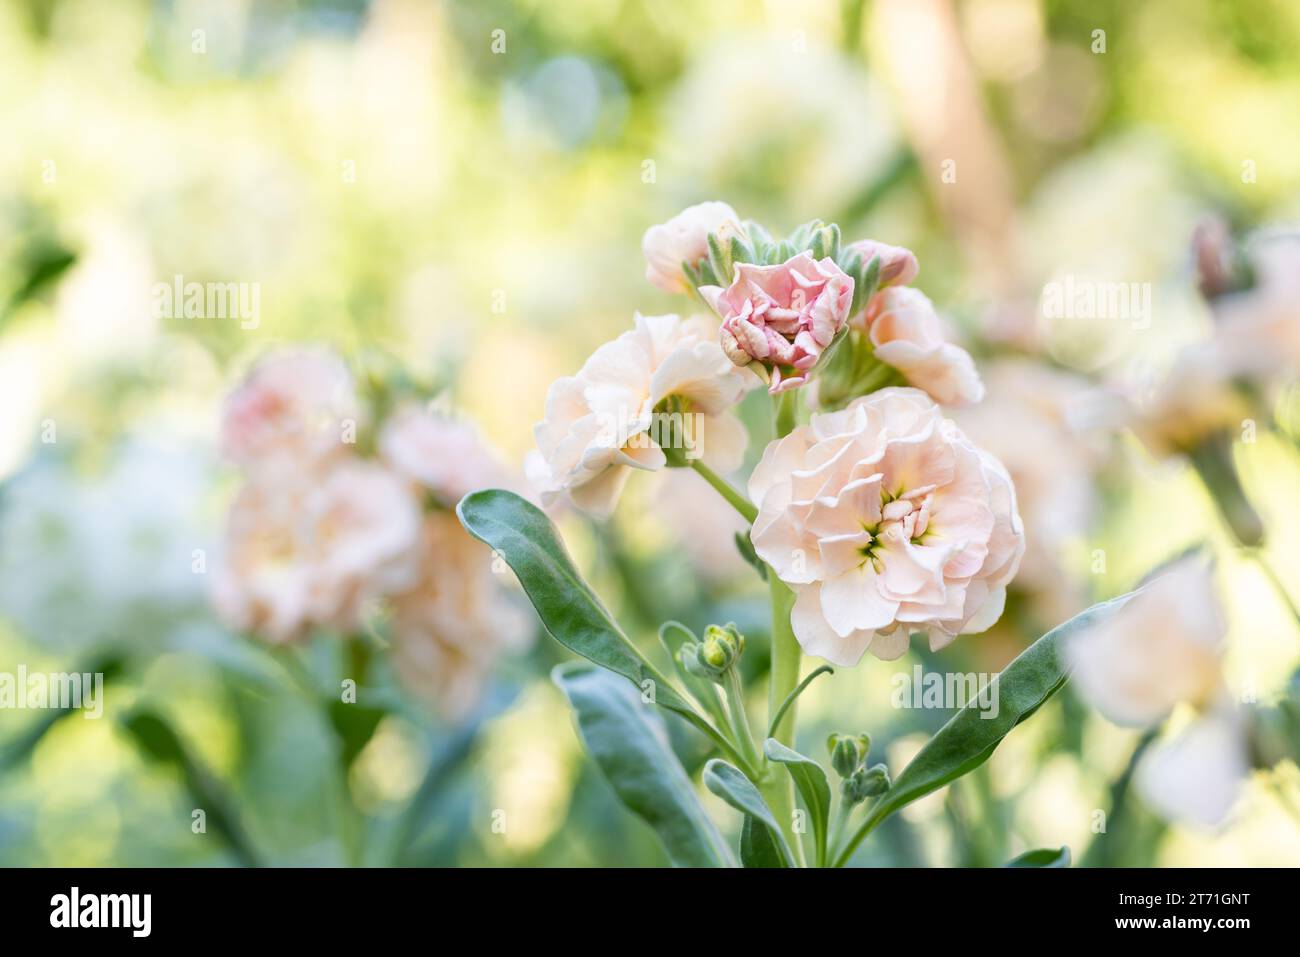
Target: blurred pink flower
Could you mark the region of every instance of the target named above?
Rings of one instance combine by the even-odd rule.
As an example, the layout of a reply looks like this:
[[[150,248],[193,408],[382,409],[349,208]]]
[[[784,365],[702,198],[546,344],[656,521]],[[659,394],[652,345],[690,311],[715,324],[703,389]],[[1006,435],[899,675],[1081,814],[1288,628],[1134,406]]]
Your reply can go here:
[[[848,245],[845,251],[854,251],[859,254],[864,265],[868,264],[874,257],[879,256],[881,261],[877,284],[878,290],[897,285],[907,285],[913,281],[919,273],[919,265],[915,255],[908,249],[873,240],[859,240]]]
[[[853,665],[867,649],[881,659],[896,659],[906,651],[911,631],[928,631],[933,650],[947,645],[959,634],[985,631],[1001,616],[1007,584],[1016,573],[1025,546],[1012,483],[998,460],[974,446],[921,390],[889,388],[852,401],[843,411],[813,415],[811,422],[769,445],[749,481],[749,495],[760,509],[751,534],[756,551],[797,594],[790,622],[803,650],[841,665]]]
[[[276,644],[302,638],[312,625],[347,631],[359,627],[363,605],[369,600],[411,586],[415,580],[420,508],[409,487],[383,466],[348,458],[331,464],[322,474],[300,473],[296,481],[253,479],[239,491],[228,513],[222,554],[214,579],[213,600],[219,614],[231,628],[253,632]]]
[[[769,266],[738,264],[730,287],[703,286],[699,292],[722,319],[721,342],[724,353],[740,367],[756,359],[771,371],[770,392],[774,394],[803,385],[810,370],[847,321],[855,283],[828,257],[815,261],[810,253],[802,252],[782,264]]]
[[[1074,671],[1074,680],[1084,698],[1115,724],[1147,728],[1164,719],[1177,704],[1185,702],[1202,707],[1213,703],[1223,693],[1222,662],[1226,624],[1208,566],[1198,556],[1180,560],[1132,596],[1120,610],[1072,638],[1065,650]]]
[[[499,457],[486,443],[474,425],[428,412],[416,406],[407,406],[395,412],[384,424],[379,437],[379,455],[394,471],[431,492],[441,506],[452,507],[468,492],[490,487],[512,488],[516,483]]]
[[[945,340],[938,315],[928,297],[912,287],[896,286],[881,291],[872,297],[858,322],[867,332],[878,359],[898,370],[910,385],[923,389],[938,403],[953,406],[967,406],[983,399],[984,389],[971,356],[963,349]]]
[[[682,267],[684,262],[693,265],[708,254],[707,236],[711,232],[720,232],[725,235],[729,229],[739,233],[739,215],[726,203],[714,201],[690,206],[665,223],[653,226],[644,233],[642,247],[646,262],[646,278],[657,287],[667,292],[690,292],[690,287]]]
[[[433,511],[424,518],[420,541],[421,573],[417,586],[392,598],[392,656],[399,680],[414,692],[426,698],[448,719],[462,718],[479,702],[492,670],[502,653],[525,648],[533,634],[533,619],[504,591],[504,582],[510,580],[508,567],[499,575],[493,572],[492,551],[463,530],[453,512]]]
[[[562,378],[553,383],[547,394],[545,419],[534,428],[538,449],[526,462],[529,479],[539,492],[546,507],[565,495],[578,507],[598,515],[610,514],[632,469],[655,471],[668,464],[660,440],[682,438],[687,457],[698,457],[722,472],[739,467],[748,438],[743,425],[730,410],[757,381],[753,376],[732,365],[718,344],[716,324],[703,317],[684,320],[675,315],[646,316],[636,315],[635,329],[598,348],[575,376]],[[689,429],[677,436],[656,431],[655,408],[670,397],[678,400],[682,417],[676,420]]]
[[[251,470],[286,468],[295,472],[348,450],[347,426],[355,427],[359,409],[350,374],[340,359],[321,348],[276,353],[259,361],[241,384],[226,397],[220,431],[223,454],[233,462]]]
[[[1227,701],[1220,701],[1208,711],[1195,719],[1171,738],[1157,742],[1139,763],[1135,776],[1136,785],[1146,803],[1161,816],[1171,820],[1213,828],[1221,824],[1232,809],[1250,772],[1250,755],[1248,734],[1241,711]]]

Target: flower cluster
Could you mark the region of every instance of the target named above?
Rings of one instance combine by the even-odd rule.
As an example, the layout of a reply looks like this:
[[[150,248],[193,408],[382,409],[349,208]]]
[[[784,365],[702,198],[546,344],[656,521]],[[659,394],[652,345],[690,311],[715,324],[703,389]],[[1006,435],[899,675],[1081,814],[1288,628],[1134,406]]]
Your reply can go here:
[[[500,649],[519,645],[529,634],[527,622],[510,602],[501,601],[487,549],[462,530],[449,509],[467,490],[509,483],[506,471],[469,426],[404,405],[391,415],[379,431],[377,456],[359,455],[357,439],[361,406],[348,371],[338,358],[319,349],[278,353],[261,360],[227,399],[222,425],[222,448],[246,477],[229,509],[212,595],[215,607],[227,625],[277,644],[299,641],[317,628],[347,635],[367,626],[370,613],[386,605],[392,612],[392,641],[400,678],[431,695],[444,714],[460,715],[473,703]]]

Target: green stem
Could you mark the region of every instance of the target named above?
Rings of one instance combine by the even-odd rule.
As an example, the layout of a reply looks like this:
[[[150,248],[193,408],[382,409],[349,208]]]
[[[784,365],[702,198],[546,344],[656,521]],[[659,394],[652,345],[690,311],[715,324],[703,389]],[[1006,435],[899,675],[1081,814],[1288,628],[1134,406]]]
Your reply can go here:
[[[733,731],[737,745],[754,768],[760,768],[762,764],[748,720],[744,704],[742,687],[737,669],[733,667],[728,670],[726,677],[725,688]]]
[[[755,506],[751,503],[725,480],[706,465],[699,458],[690,462],[691,468],[707,481],[747,521],[751,523],[756,519],[758,512]]]
[[[886,815],[879,814],[880,803],[884,796],[883,794],[871,807],[865,819],[836,858],[832,866],[842,868],[847,864],[856,848],[875,827],[883,820]]]
[[[777,726],[780,724],[786,712],[812,681],[823,673],[834,674],[833,669],[828,665],[822,665],[805,677],[799,684],[786,698],[772,718],[768,731],[768,737],[775,736]]]

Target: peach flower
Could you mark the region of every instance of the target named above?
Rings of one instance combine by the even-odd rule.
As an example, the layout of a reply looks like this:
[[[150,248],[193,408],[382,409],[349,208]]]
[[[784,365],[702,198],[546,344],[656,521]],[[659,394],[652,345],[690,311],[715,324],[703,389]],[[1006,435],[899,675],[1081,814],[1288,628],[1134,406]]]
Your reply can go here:
[[[450,508],[469,492],[488,487],[509,487],[514,484],[503,462],[485,442],[477,429],[470,423],[431,413],[413,405],[400,408],[383,424],[378,443],[380,456],[394,471],[432,493],[440,505]]]
[[[714,201],[702,203],[689,207],[665,223],[651,227],[644,235],[642,245],[646,263],[646,278],[657,287],[667,292],[690,292],[690,286],[682,268],[684,262],[694,265],[708,254],[707,235],[712,232],[727,234],[728,230],[740,231],[739,216],[728,204]]]
[[[1221,824],[1232,809],[1250,772],[1249,742],[1244,720],[1239,710],[1228,702],[1219,702],[1214,708],[1196,718],[1173,737],[1156,743],[1137,766],[1135,783],[1144,800],[1161,816],[1171,820],[1212,828]]]
[[[655,471],[668,464],[662,444],[682,451],[687,459],[698,457],[721,472],[740,466],[748,436],[742,424],[730,410],[757,380],[728,361],[718,344],[716,325],[701,317],[684,320],[675,315],[638,316],[633,330],[598,348],[575,376],[558,379],[548,390],[545,419],[534,428],[538,449],[526,462],[529,476],[547,507],[564,495],[580,508],[601,516],[610,514],[632,469]],[[682,415],[667,420],[654,417],[655,408],[672,398]]]
[[[816,261],[809,252],[802,252],[781,264],[768,266],[738,264],[730,287],[701,286],[700,293],[722,319],[721,342],[725,354],[740,367],[756,359],[771,371],[770,391],[774,394],[801,386],[820,356],[847,322],[855,283],[828,257]]]
[[[358,627],[365,601],[412,585],[416,576],[415,551],[420,529],[420,507],[407,485],[382,466],[347,458],[330,466],[323,475],[300,474],[297,481],[253,479],[238,492],[227,517],[223,554],[215,577],[213,601],[220,615],[232,628],[251,631],[277,644],[301,638],[312,625],[348,630]]]
[[[908,384],[924,390],[938,403],[953,406],[968,406],[983,399],[984,389],[971,356],[962,348],[946,341],[938,315],[928,297],[912,287],[894,286],[874,295],[861,315],[853,321],[867,332],[877,358],[900,372]]]
[[[421,534],[422,573],[416,586],[392,599],[392,656],[399,679],[411,690],[430,700],[446,718],[463,718],[481,698],[491,672],[502,653],[525,648],[533,634],[532,619],[506,594],[501,577],[494,573],[491,549],[471,537],[461,526],[454,513],[437,509],[425,517]]]
[[[308,349],[276,353],[258,362],[242,383],[226,398],[221,426],[222,451],[231,461],[254,471],[286,466],[292,470],[317,463],[347,451],[346,430],[349,424],[355,425],[359,410],[350,374],[339,358],[324,350]]]
[[[1065,648],[1074,672],[1074,680],[1084,698],[1115,724],[1145,728],[1163,720],[1178,703],[1187,702],[1203,707],[1219,697],[1223,686],[1221,668],[1226,622],[1214,590],[1210,569],[1196,556],[1182,559],[1144,587],[1113,615],[1074,637]]]
[[[845,251],[853,251],[858,253],[864,265],[869,264],[874,257],[879,256],[881,260],[877,283],[878,290],[897,285],[908,285],[919,275],[919,265],[915,255],[908,249],[873,240],[859,240],[848,245]]]
[[[839,665],[853,665],[867,649],[881,659],[896,659],[906,651],[912,631],[928,632],[933,650],[947,645],[959,634],[985,631],[1001,616],[1007,584],[1016,573],[1025,546],[1012,483],[998,460],[974,446],[922,390],[892,387],[856,399],[842,411],[813,415],[811,423],[768,445],[749,482],[749,494],[760,510],[750,535],[757,552],[797,594],[790,622],[803,650]]]
[[[1216,318],[1215,348],[1224,364],[1234,371],[1266,376],[1277,374],[1292,377],[1300,366],[1300,233],[1272,231],[1259,234],[1248,246],[1248,257],[1256,282],[1250,290],[1224,296],[1215,302]]]

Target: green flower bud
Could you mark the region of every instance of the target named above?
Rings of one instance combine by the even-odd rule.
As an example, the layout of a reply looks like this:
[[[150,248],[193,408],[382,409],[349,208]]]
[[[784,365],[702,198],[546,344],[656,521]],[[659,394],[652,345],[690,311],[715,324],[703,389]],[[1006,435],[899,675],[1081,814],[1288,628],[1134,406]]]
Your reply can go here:
[[[863,765],[870,751],[871,740],[869,734],[851,735],[835,733],[828,737],[827,748],[830,754],[832,767],[841,778],[849,778]]]
[[[683,646],[681,653],[683,664],[691,673],[715,682],[721,683],[725,676],[738,660],[744,649],[745,639],[732,622],[724,626],[709,625],[701,642]]]
[[[870,768],[860,767],[851,776],[843,781],[841,786],[843,799],[851,806],[858,804],[867,799],[884,793],[892,784],[885,764],[879,763]]]

